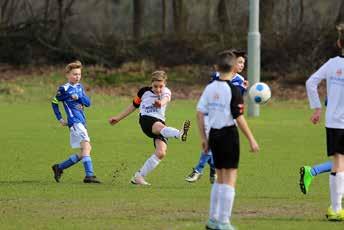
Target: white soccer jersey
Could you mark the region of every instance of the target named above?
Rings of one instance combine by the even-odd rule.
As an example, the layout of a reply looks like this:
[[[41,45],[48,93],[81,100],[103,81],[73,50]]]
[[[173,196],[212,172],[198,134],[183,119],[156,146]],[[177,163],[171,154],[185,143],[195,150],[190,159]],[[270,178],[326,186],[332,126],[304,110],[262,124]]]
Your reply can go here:
[[[331,128],[335,128],[344,129],[344,57],[336,57],[330,59],[323,65],[307,80],[306,85],[307,93],[311,109],[321,108],[321,104],[318,93],[317,89],[318,85],[322,80],[326,79],[327,89],[327,97],[328,99],[326,113],[326,127]]]
[[[157,95],[152,91],[152,87],[144,87],[139,90],[139,91],[133,102],[133,104],[137,109],[139,106],[140,114],[143,115],[154,117],[162,120],[165,121],[165,113],[167,105],[168,104],[166,104],[160,108],[154,106],[154,102],[157,100],[162,100],[162,99],[167,97],[170,102],[171,98],[171,92],[167,87],[163,87],[161,95]]]
[[[197,110],[203,113],[208,115],[209,128],[221,129],[223,127],[235,125],[234,119],[243,114],[243,100],[239,90],[234,85],[227,81],[219,80],[215,80],[207,86],[203,92],[201,97],[197,105]]]

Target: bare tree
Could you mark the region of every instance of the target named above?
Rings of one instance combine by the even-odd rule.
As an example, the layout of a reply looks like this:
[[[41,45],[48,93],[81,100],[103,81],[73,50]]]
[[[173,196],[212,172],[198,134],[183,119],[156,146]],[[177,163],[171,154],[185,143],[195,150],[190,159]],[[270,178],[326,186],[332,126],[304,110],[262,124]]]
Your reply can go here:
[[[344,1],[341,1],[340,6],[337,8],[339,9],[338,14],[336,18],[336,22],[337,24],[340,23],[344,22]]]
[[[173,0],[173,14],[174,30],[178,37],[182,36],[186,31],[187,19],[187,13],[186,8],[184,2],[184,0]]]
[[[304,14],[304,0],[299,0],[299,9],[300,7],[299,22],[302,23],[303,22]]]
[[[168,21],[167,20],[167,4],[166,0],[161,0],[162,8],[162,33],[165,34],[167,30]]]
[[[220,26],[220,31],[223,33],[225,33],[229,24],[229,18],[227,14],[228,8],[228,1],[226,0],[220,0],[218,4],[217,11],[217,15]]]
[[[133,0],[133,9],[134,7],[133,14],[133,36],[135,39],[139,39],[141,38],[143,34],[143,30],[144,10],[144,0]]]
[[[55,0],[57,1],[58,11],[58,16],[57,21],[58,21],[57,25],[57,29],[56,36],[54,42],[55,45],[58,45],[60,42],[66,22],[66,20],[72,13],[71,14],[71,9],[73,5],[75,2],[75,0],[71,0],[68,2],[65,0]]]
[[[272,18],[274,10],[274,0],[260,0],[260,13],[261,31],[264,32],[268,31],[269,28],[272,28],[272,24],[273,22]]]

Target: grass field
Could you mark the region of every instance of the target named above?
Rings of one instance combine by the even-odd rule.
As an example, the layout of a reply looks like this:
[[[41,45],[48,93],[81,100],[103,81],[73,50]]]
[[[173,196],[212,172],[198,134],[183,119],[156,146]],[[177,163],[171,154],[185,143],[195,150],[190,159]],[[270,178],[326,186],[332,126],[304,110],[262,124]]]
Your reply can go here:
[[[71,153],[67,129],[59,126],[52,113],[49,99],[51,92],[50,89],[32,98],[0,96],[0,229],[139,229],[170,230],[203,229],[207,219],[210,188],[207,168],[204,177],[196,184],[187,184],[184,179],[199,158],[200,145],[195,120],[195,100],[173,101],[167,110],[169,125],[179,127],[184,119],[191,119],[193,125],[188,142],[180,143],[176,140],[170,140],[167,156],[155,171],[148,176],[147,180],[152,183],[152,187],[136,187],[128,183],[132,175],[153,152],[152,141],[145,137],[139,128],[136,113],[113,128],[107,124],[108,117],[118,112],[130,103],[129,99],[93,95],[93,105],[87,112],[89,131],[92,141],[94,166],[96,174],[102,181],[102,185],[90,185],[81,183],[84,176],[81,163],[65,171],[62,182],[58,184],[52,179],[51,165],[67,158]],[[241,230],[252,229],[320,229],[343,229],[343,223],[330,223],[326,221],[324,215],[329,204],[328,185],[328,175],[321,175],[316,178],[308,196],[301,194],[298,187],[298,170],[301,165],[317,163],[327,160],[325,153],[324,125],[314,126],[309,123],[310,110],[305,102],[273,101],[269,104],[261,107],[261,117],[248,120],[261,147],[261,152],[257,155],[249,154],[246,140],[241,138],[241,160],[232,223]]]

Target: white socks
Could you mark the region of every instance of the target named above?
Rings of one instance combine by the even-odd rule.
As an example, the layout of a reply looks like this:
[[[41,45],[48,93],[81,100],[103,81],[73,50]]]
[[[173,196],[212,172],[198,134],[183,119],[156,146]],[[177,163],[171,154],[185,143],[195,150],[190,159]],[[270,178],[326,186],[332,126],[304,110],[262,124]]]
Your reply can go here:
[[[180,132],[179,130],[172,127],[163,127],[165,128],[161,129],[160,134],[166,138],[175,137],[175,138],[179,138],[180,136]]]
[[[149,158],[148,158],[142,167],[136,174],[136,175],[138,174],[143,177],[144,177],[151,171],[155,168],[156,168],[159,163],[160,163],[160,159],[154,154]]]
[[[344,172],[340,172],[335,175],[330,174],[330,190],[331,200],[331,204],[333,211],[337,212],[341,210],[342,208],[342,200],[344,193]]]
[[[232,187],[226,184],[222,184],[214,183],[211,193],[209,218],[212,220],[218,221],[222,223],[230,223],[230,219],[232,211],[234,201],[235,193],[235,189]]]
[[[219,189],[220,185],[219,184],[215,182],[212,187],[211,191],[210,200],[209,218],[209,219],[214,220],[218,220],[219,214],[219,194],[220,190]]]

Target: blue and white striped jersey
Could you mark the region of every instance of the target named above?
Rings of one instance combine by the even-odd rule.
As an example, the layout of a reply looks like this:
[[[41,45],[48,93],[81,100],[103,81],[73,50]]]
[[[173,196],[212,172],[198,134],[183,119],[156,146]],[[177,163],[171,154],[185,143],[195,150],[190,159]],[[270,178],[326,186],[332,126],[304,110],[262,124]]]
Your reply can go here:
[[[59,109],[58,103],[62,101],[67,116],[68,126],[71,127],[75,123],[81,123],[86,127],[86,118],[84,112],[84,107],[88,107],[92,104],[88,96],[87,96],[83,87],[80,83],[74,85],[67,83],[58,88],[56,95],[52,101],[52,107],[57,120],[63,119]],[[72,95],[76,95],[77,99],[76,100],[72,98]]]

